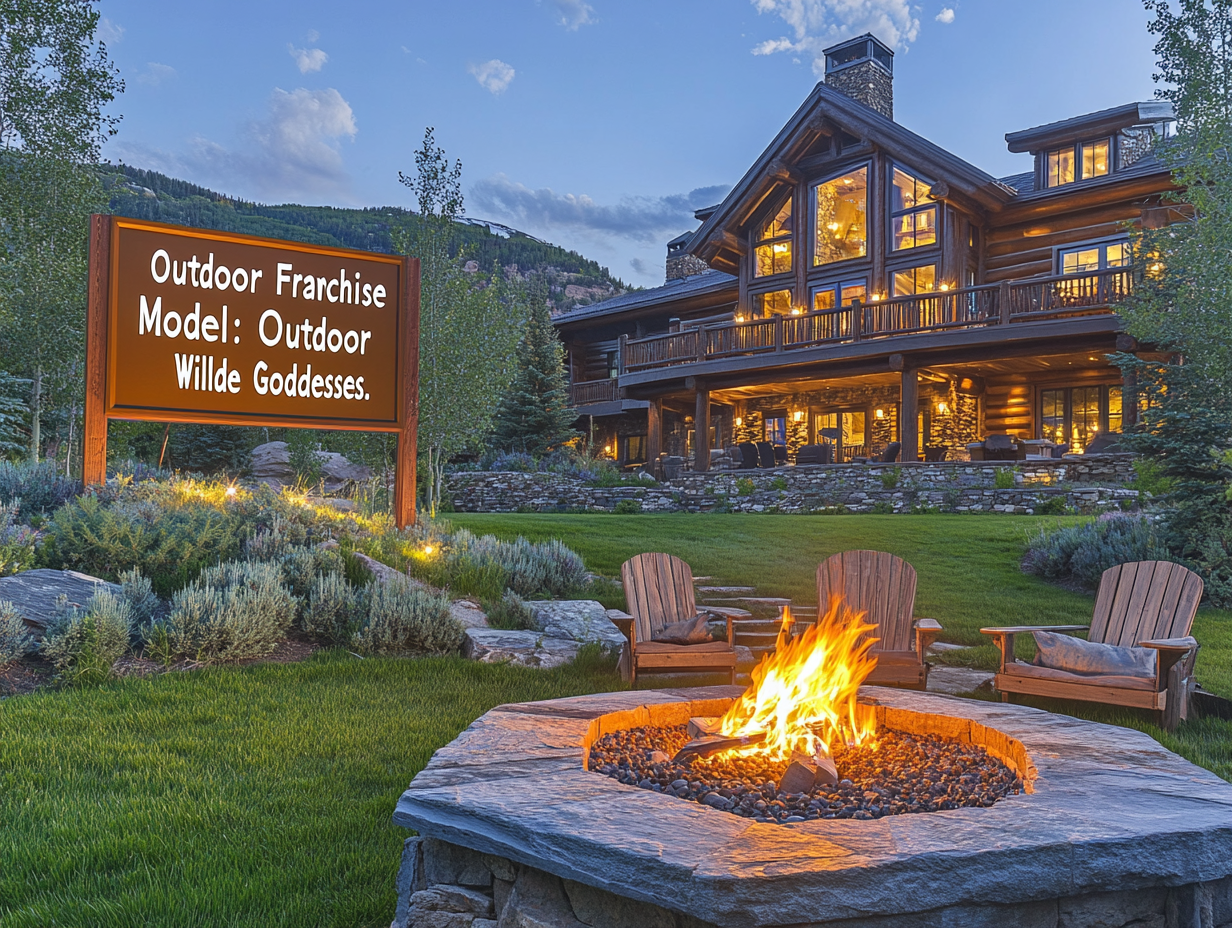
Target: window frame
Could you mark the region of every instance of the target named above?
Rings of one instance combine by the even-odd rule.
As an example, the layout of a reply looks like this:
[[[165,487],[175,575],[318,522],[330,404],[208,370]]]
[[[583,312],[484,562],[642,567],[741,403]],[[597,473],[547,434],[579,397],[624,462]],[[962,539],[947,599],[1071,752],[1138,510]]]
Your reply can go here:
[[[1055,276],[1080,276],[1080,274],[1098,273],[1108,270],[1116,270],[1116,268],[1108,268],[1106,262],[1106,250],[1108,246],[1119,244],[1129,245],[1129,237],[1123,234],[1079,242],[1053,246],[1053,258],[1052,263]],[[1100,265],[1096,271],[1088,271],[1077,273],[1073,275],[1065,275],[1063,269],[1063,258],[1066,253],[1090,249],[1100,248]],[[1129,264],[1125,265],[1121,269],[1127,269],[1133,266],[1131,252]]]
[[[818,272],[831,273],[833,269],[853,262],[870,260],[873,252],[873,236],[877,234],[873,209],[875,201],[873,194],[877,170],[872,158],[864,158],[841,169],[833,170],[807,182],[806,189],[808,208],[808,224],[804,250],[807,254],[805,271],[810,274]],[[817,188],[843,176],[863,169],[866,173],[864,214],[865,218],[864,253],[830,262],[816,263],[817,227]]]
[[[1071,143],[1041,150],[1038,156],[1038,177],[1040,189],[1051,191],[1110,177],[1117,172],[1118,156],[1117,133],[1078,139]],[[1082,150],[1084,146],[1097,144],[1101,142],[1108,142],[1107,171],[1103,174],[1099,174],[1088,177],[1082,176],[1083,162]],[[1074,166],[1074,180],[1056,185],[1049,183],[1049,156],[1067,150],[1070,152]]]
[[[918,183],[926,183],[930,192],[935,183],[905,164],[894,160],[888,160],[887,165],[886,192],[886,257],[919,253],[928,249],[939,249],[942,238],[941,224],[943,212],[940,201],[932,200],[923,205],[919,205],[897,211],[893,209],[894,173],[897,170],[911,177]],[[894,243],[896,220],[904,216],[917,214],[929,210],[934,212],[933,226],[934,240],[925,244],[896,248]]]
[[[865,296],[862,302],[868,304],[870,291],[869,275],[863,274],[845,279],[840,278],[809,285],[809,298],[806,311],[810,312],[819,311],[834,311],[844,308],[846,304],[842,304],[842,293],[844,288],[863,285]],[[817,293],[826,290],[834,292],[836,296],[836,305],[830,310],[815,310],[815,297]]]
[[[791,286],[783,286],[787,281],[777,274],[774,278],[762,278],[758,281],[771,281],[771,285],[750,290],[748,294],[748,311],[745,320],[766,319],[772,318],[776,315],[792,315],[791,309],[798,308],[793,278]],[[762,314],[757,299],[777,292],[786,292],[789,296],[790,309],[785,313],[774,313]]]
[[[798,241],[796,233],[797,215],[794,187],[785,197],[777,201],[776,206],[765,214],[763,218],[754,223],[749,233],[750,245],[750,282],[760,282],[782,277],[795,272]],[[784,243],[788,244],[790,251],[787,269],[763,275],[758,273],[758,264],[757,251],[759,247]],[[773,222],[784,207],[790,207],[791,215],[792,229],[784,235],[759,238],[759,232],[762,227]]]
[[[1073,447],[1073,390],[1094,388],[1099,390],[1098,430],[1097,434],[1109,434],[1110,408],[1110,391],[1122,391],[1121,428],[1111,434],[1123,434],[1124,426],[1124,406],[1123,383],[1111,380],[1102,380],[1084,383],[1070,380],[1041,383],[1037,386],[1034,405],[1036,416],[1033,433],[1038,439],[1056,440],[1044,434],[1044,393],[1058,391],[1063,393],[1063,412],[1060,418],[1064,421],[1065,443]]]
[[[886,271],[886,278],[888,286],[888,299],[913,296],[938,292],[941,283],[938,260],[935,260],[906,264],[895,267],[888,267]],[[895,286],[895,275],[909,271],[914,271],[932,266],[933,272],[933,289],[924,291],[917,290],[909,294],[898,294],[894,292]]]

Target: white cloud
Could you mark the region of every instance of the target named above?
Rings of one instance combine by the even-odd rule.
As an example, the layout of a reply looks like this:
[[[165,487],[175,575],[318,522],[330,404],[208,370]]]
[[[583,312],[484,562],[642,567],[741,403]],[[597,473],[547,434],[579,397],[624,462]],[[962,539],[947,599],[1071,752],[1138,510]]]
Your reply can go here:
[[[150,167],[230,193],[263,200],[322,199],[350,202],[350,180],[337,147],[338,140],[355,137],[357,128],[352,108],[335,88],[313,91],[302,88],[289,92],[276,88],[271,95],[266,116],[245,128],[243,145],[232,149],[200,136],[191,140],[187,152],[173,153],[131,144],[116,145],[113,149],[124,162]]]
[[[594,10],[592,6],[584,0],[550,0],[552,6],[559,17],[559,24],[571,31],[576,31],[580,26],[594,23],[596,21],[593,16]]]
[[[835,42],[870,31],[892,48],[904,49],[918,37],[919,19],[913,16],[909,0],[750,0],[758,13],[775,13],[789,28],[792,35],[763,41],[754,47],[753,54],[766,55],[787,51],[811,57],[814,71],[818,76],[824,75],[824,48]]]
[[[126,28],[115,23],[106,17],[101,17],[96,28],[96,37],[100,40],[109,45],[113,45],[121,41]]]
[[[328,55],[322,50],[317,48],[307,49],[298,49],[288,43],[288,52],[295,61],[301,73],[319,72],[328,60]]]
[[[306,38],[309,43],[313,43],[317,42],[320,37],[320,34],[317,30],[313,29],[306,34]]]
[[[140,84],[156,87],[178,75],[175,68],[156,62],[148,62],[146,71],[138,75],[136,79]]]
[[[468,65],[468,70],[482,87],[495,95],[499,95],[505,91],[514,78],[516,73],[513,67],[498,59],[494,59],[477,65]]]
[[[660,197],[626,197],[614,205],[600,205],[587,195],[561,194],[549,188],[532,189],[500,173],[479,181],[473,186],[469,198],[473,209],[493,216],[524,230],[539,232],[564,229],[645,242],[658,242],[696,225],[694,210],[718,203],[729,189],[726,185],[698,188],[687,193]]]
[[[950,24],[954,22],[955,18],[955,13],[954,9],[947,7],[942,7],[942,8],[935,18],[936,21],[945,24]]]

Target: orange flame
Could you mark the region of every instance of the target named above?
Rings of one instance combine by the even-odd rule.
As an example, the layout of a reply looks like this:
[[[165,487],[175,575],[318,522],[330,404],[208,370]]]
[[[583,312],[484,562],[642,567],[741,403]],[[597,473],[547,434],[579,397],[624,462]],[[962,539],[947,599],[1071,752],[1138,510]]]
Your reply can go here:
[[[858,688],[876,666],[876,657],[868,652],[878,639],[868,636],[877,629],[865,621],[866,613],[849,610],[840,598],[830,601],[826,614],[797,638],[790,637],[793,623],[789,607],[784,608],[783,623],[774,652],[765,656],[752,672],[752,684],[719,721],[721,734],[734,737],[765,733],[764,742],[739,750],[738,754],[765,754],[775,761],[787,761],[795,751],[805,754],[829,753],[832,744],[865,744],[875,739],[874,713],[857,704]]]

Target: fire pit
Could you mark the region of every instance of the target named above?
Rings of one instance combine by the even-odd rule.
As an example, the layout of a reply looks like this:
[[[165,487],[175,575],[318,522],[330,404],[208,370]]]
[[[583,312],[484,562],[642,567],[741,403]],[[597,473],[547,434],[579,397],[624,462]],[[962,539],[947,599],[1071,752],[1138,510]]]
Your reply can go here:
[[[592,747],[606,735],[638,728],[675,728],[694,718],[721,717],[744,693],[739,687],[715,687],[606,694],[500,707],[486,714],[432,758],[399,801],[394,821],[420,834],[407,842],[399,889],[399,925],[426,926],[466,926],[501,917],[500,925],[545,924],[607,928],[700,928],[704,926],[1003,926],[1224,926],[1232,917],[1232,786],[1172,754],[1142,733],[1015,706],[873,687],[862,689],[857,705],[870,712],[878,729],[978,746],[1021,778],[1024,789],[984,806],[859,820],[822,818],[791,823],[763,822],[616,780],[585,768]]]

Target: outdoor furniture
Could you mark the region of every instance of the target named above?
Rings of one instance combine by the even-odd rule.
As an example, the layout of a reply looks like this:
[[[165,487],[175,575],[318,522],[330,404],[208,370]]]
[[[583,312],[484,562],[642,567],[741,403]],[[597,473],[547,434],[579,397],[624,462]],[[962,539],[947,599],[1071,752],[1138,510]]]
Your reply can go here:
[[[773,447],[775,466],[781,466],[787,464],[788,455],[786,446],[781,444],[774,444]]]
[[[983,450],[982,461],[992,461],[1019,460],[1019,447],[1012,437],[1006,434],[994,434],[986,437],[982,444]],[[1025,458],[1025,447],[1021,451]]]
[[[759,466],[763,468],[774,468],[776,463],[773,444],[767,441],[756,443],[759,457]]]
[[[1038,631],[1069,632],[1084,630],[1087,626],[1022,626],[982,628],[981,632],[991,636],[1001,651],[1001,665],[993,683],[1005,702],[1014,693],[1093,702],[1154,710],[1161,725],[1170,730],[1187,717],[1198,644],[1189,634],[1203,591],[1203,580],[1183,566],[1165,561],[1130,562],[1107,569],[1102,575],[1087,640],[1125,648],[1148,648],[1157,651],[1155,678],[1118,675],[1083,674],[1016,661],[1014,654],[1014,636]]]
[[[833,446],[828,443],[820,443],[822,444],[804,445],[796,452],[796,465],[823,464],[833,464]]]
[[[738,445],[741,456],[740,469],[753,469],[759,467],[759,455],[757,447],[753,442],[743,442]]]
[[[630,682],[635,686],[638,673],[644,671],[667,673],[728,673],[731,684],[736,682],[736,658],[731,614],[726,614],[727,640],[685,645],[656,642],[652,638],[668,625],[692,619],[698,615],[692,574],[689,566],[679,558],[664,553],[645,553],[629,559],[621,566],[621,577],[629,612],[633,617],[627,649],[622,658],[622,671],[627,671]]]
[[[924,461],[931,463],[942,462],[946,459],[948,448],[941,446],[926,446],[924,449]]]
[[[898,459],[901,448],[901,443],[896,441],[888,444],[884,451],[874,460],[879,463],[893,463]]]
[[[819,565],[817,572],[818,618],[825,614],[833,597],[841,597],[849,609],[866,612],[866,621],[877,626],[875,634],[878,640],[870,653],[877,658],[877,666],[865,682],[874,685],[883,685],[922,690],[926,688],[929,666],[924,660],[928,648],[942,627],[935,619],[913,617],[917,577],[914,568],[902,559],[889,553],[865,550],[852,550],[833,555]]]
[[[1119,442],[1122,436],[1118,433],[1101,433],[1087,443],[1083,451],[1084,454],[1114,453],[1122,452]]]

